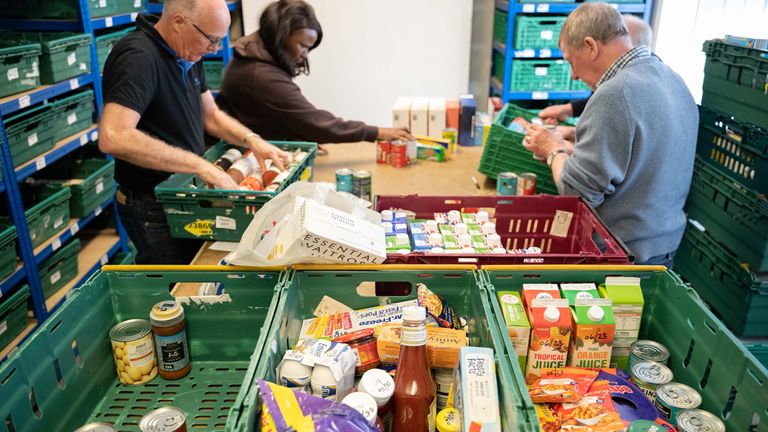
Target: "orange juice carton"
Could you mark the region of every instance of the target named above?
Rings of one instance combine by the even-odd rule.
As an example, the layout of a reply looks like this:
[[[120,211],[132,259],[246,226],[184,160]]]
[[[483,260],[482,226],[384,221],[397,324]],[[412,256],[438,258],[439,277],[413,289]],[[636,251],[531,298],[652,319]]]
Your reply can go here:
[[[576,299],[596,299],[601,297],[596,286],[594,283],[561,283],[560,286],[562,297],[568,299],[570,306],[574,306]]]
[[[612,357],[612,367],[627,369],[631,344],[638,339],[644,305],[644,301],[639,278],[635,277],[606,277],[605,283],[598,288],[601,297],[612,299],[613,310],[616,327]]]
[[[507,327],[509,336],[518,358],[522,372],[527,364],[527,359],[531,327],[528,319],[519,293],[515,291],[502,291],[497,294],[505,323]]]
[[[573,311],[573,318],[574,326],[572,332],[572,340],[570,344],[568,366],[590,369],[608,368],[610,364],[613,346],[615,329],[615,322],[610,299],[576,299]]]
[[[531,384],[543,375],[554,369],[562,369],[566,364],[571,333],[571,313],[566,299],[540,298],[531,300],[528,311],[532,326],[530,346],[528,351],[527,364],[525,375],[526,383]]]
[[[522,293],[524,304],[527,308],[530,308],[531,300],[538,298],[551,298],[560,299],[561,297],[558,285],[550,283],[544,283],[542,284],[523,284]]]

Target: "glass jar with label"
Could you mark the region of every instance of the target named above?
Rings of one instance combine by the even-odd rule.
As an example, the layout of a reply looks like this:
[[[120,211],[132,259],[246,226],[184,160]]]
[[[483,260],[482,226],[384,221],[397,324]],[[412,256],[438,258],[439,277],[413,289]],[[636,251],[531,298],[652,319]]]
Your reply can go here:
[[[167,300],[154,305],[150,313],[150,319],[154,335],[156,352],[158,363],[158,373],[163,378],[172,380],[181,378],[187,375],[191,369],[189,353],[189,348],[186,337],[186,328],[184,309],[174,300]]]

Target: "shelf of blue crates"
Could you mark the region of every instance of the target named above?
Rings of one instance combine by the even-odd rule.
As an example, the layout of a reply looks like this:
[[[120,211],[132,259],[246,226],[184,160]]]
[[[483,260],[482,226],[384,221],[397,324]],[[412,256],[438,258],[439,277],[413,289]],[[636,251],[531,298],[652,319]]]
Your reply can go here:
[[[518,59],[538,59],[561,58],[563,57],[562,51],[558,49],[512,49],[513,58]],[[505,55],[507,54],[506,45],[494,40],[493,45],[493,49],[501,54]]]
[[[513,3],[512,11],[516,13],[538,13],[567,14],[579,7],[582,3]],[[618,3],[611,3],[620,13],[645,13],[646,4],[642,3],[634,3],[630,4]],[[510,1],[497,0],[496,3],[496,8],[503,11],[510,11]]]
[[[0,19],[0,28],[6,28],[18,30],[55,31],[63,31],[82,32],[83,26],[81,20],[75,19]],[[129,14],[118,15],[91,19],[91,26],[93,30],[99,30],[132,23],[136,21],[139,12],[134,12]]]
[[[497,95],[508,101],[515,100],[562,100],[583,99],[587,98],[591,95],[591,91],[579,90],[540,91],[511,91],[504,94],[502,84],[495,78],[491,78],[491,86]]]
[[[53,148],[42,155],[15,168],[17,181],[22,181],[40,171],[47,166],[69,154],[90,142],[95,142],[98,138],[98,128],[94,123],[90,128],[66,138],[56,143]]]
[[[93,83],[94,77],[89,73],[65,81],[50,85],[43,85],[31,90],[0,99],[0,116],[6,116],[19,110],[76,89],[85,85]]]

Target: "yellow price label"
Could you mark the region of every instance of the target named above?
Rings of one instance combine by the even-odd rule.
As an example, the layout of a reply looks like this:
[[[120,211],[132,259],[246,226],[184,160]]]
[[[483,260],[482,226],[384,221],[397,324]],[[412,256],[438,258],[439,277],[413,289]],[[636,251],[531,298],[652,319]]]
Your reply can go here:
[[[300,177],[300,181],[308,181],[310,178],[312,174],[312,169],[311,167],[307,167],[301,174]]]
[[[193,235],[198,237],[203,236],[209,236],[213,235],[212,228],[214,226],[215,220],[203,220],[197,219],[197,220],[188,224],[184,228],[185,230]]]

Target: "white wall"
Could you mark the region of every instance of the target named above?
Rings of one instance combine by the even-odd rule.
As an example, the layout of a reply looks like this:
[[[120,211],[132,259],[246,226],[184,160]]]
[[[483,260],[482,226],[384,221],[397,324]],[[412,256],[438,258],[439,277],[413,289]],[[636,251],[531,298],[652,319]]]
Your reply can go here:
[[[470,48],[473,0],[307,0],[314,7],[324,33],[322,44],[310,54],[311,75],[297,78],[297,82],[310,102],[343,118],[361,120],[373,125],[386,126],[391,125],[391,107],[398,96],[455,96],[468,91]],[[243,0],[243,19],[246,35],[258,29],[258,17],[269,0]]]
[[[727,34],[757,38],[768,38],[768,0],[668,0],[662,1],[656,0],[655,37],[655,53],[684,79],[697,102],[701,100],[705,56],[702,50],[703,42],[708,39],[721,38]]]

